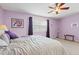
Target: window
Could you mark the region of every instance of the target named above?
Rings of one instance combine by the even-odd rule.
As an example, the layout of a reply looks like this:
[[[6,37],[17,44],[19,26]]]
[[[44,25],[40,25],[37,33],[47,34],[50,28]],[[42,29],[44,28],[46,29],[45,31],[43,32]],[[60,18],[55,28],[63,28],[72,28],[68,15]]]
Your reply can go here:
[[[47,21],[45,20],[33,20],[33,30],[36,34],[37,31],[37,33],[40,32],[44,33],[45,32],[46,34],[47,28]]]

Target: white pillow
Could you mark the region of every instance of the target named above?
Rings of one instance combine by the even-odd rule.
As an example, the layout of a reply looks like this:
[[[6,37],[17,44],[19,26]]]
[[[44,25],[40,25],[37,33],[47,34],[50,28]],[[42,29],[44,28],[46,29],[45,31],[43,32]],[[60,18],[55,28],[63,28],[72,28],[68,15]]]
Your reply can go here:
[[[10,42],[10,38],[8,34],[5,33],[1,35],[0,38],[6,42],[8,45]]]
[[[4,47],[9,45],[4,41],[5,40],[0,39],[0,47]]]

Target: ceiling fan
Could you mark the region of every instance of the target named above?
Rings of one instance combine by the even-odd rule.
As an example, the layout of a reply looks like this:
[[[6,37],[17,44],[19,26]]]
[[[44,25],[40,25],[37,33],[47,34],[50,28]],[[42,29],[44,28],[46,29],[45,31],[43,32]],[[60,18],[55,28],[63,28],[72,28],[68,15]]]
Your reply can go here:
[[[54,13],[58,14],[63,10],[67,10],[71,7],[65,7],[64,4],[66,3],[55,3],[55,7],[50,6],[48,7],[52,10],[47,13],[49,13],[56,12]]]

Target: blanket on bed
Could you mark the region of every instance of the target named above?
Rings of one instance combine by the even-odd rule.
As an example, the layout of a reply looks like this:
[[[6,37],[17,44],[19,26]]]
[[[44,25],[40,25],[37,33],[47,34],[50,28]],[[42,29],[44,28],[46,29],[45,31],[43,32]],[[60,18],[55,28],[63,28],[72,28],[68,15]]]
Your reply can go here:
[[[8,46],[1,49],[0,52],[1,55],[60,55],[65,54],[65,51],[63,47],[60,42],[59,42],[56,40],[44,37],[40,36],[32,36],[28,37],[24,37],[13,40],[11,40],[11,42]]]

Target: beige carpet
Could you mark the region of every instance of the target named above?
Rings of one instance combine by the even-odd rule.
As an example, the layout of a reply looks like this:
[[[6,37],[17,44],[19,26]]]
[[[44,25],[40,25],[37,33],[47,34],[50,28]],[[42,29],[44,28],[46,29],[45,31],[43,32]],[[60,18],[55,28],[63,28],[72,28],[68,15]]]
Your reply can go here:
[[[74,42],[62,39],[56,39],[62,43],[68,55],[79,55],[79,43],[78,42]]]

